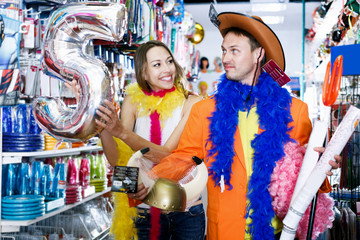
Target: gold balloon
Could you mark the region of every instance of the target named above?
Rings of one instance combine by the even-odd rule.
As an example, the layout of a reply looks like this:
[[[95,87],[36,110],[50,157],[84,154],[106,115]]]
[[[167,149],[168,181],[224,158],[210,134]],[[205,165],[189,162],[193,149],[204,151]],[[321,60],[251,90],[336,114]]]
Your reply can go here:
[[[204,29],[201,24],[197,23],[195,25],[195,32],[189,40],[194,44],[198,44],[199,43],[203,40],[205,32],[204,33]]]

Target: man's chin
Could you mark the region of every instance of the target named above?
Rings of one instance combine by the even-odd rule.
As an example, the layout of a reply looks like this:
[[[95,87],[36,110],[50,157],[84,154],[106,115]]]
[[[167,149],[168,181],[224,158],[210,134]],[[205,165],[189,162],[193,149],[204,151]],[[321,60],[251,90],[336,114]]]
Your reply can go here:
[[[226,72],[226,76],[228,80],[234,81],[238,81],[238,80],[234,78],[234,77],[227,73]]]

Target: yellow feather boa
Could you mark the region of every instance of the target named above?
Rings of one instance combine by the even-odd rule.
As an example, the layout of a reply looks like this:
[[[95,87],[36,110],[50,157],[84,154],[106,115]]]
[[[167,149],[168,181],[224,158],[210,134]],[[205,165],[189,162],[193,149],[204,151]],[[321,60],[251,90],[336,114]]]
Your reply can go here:
[[[184,94],[177,90],[172,92],[166,93],[164,97],[146,95],[141,89],[137,83],[127,86],[126,92],[131,98],[131,102],[137,104],[137,109],[139,113],[138,117],[147,116],[156,110],[160,118],[160,122],[169,118],[172,117],[173,110],[183,105],[185,98]],[[125,193],[113,192],[113,200],[115,208],[112,220],[113,222],[109,234],[117,240],[122,240],[137,239],[136,229],[134,225],[134,221],[137,215],[136,208],[129,206],[129,201],[127,196]],[[119,153],[119,157],[117,165],[126,166],[128,161],[134,152],[131,148],[120,139],[113,137],[117,144],[117,148]]]
[[[136,208],[129,206],[129,201],[127,195],[124,193],[117,192],[113,192],[113,201],[115,208],[112,218],[112,225],[110,230],[110,234],[114,239],[118,240],[122,240],[137,239],[136,229],[134,225],[134,220],[137,215]],[[122,166],[126,166],[128,161],[134,152],[133,150],[120,139],[114,137],[115,142],[116,141],[119,154],[117,165]]]
[[[184,94],[180,92],[176,87],[176,91],[166,93],[164,97],[154,96],[150,95],[146,95],[141,89],[137,83],[129,85],[126,89],[126,93],[131,97],[131,102],[137,104],[138,117],[148,116],[156,110],[159,115],[160,121],[161,122],[171,117],[175,109],[183,105],[185,98]]]

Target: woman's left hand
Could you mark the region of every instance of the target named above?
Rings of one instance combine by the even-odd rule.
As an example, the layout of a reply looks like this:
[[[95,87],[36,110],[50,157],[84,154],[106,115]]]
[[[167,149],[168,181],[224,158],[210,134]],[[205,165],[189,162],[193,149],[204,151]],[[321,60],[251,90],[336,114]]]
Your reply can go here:
[[[113,135],[115,136],[115,133],[121,132],[123,128],[118,116],[117,110],[113,103],[112,103],[108,100],[104,100],[105,108],[103,105],[99,105],[99,106],[96,112],[100,117],[103,121],[99,121],[98,119],[95,120],[96,124],[97,124]]]
[[[332,169],[336,169],[339,168],[339,163],[343,162],[342,161],[342,157],[339,155],[335,155],[334,158],[334,160],[330,160],[329,163],[332,167]],[[325,150],[325,148],[323,147],[314,147],[314,149],[316,152],[323,153]],[[326,171],[328,172],[326,173],[328,176],[332,176],[334,174],[330,171]]]

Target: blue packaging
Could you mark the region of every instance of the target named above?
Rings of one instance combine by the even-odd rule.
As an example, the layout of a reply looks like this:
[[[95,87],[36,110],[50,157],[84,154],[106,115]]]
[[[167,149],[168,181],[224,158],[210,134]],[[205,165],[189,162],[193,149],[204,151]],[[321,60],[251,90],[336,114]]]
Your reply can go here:
[[[13,130],[12,125],[13,127],[12,119],[11,110],[12,112],[12,107],[8,106],[4,106],[2,110],[3,111],[2,120],[2,129],[4,133],[12,133]]]
[[[41,178],[43,174],[43,162],[41,161],[34,161],[32,165],[31,185],[31,193],[35,195],[41,195],[40,182],[41,184]]]
[[[53,170],[51,165],[45,164],[43,167],[43,174],[41,178],[41,186],[40,184],[41,191],[41,195],[48,197],[50,197],[51,189],[51,185],[53,180],[52,171]]]
[[[17,164],[9,164],[8,168],[8,172],[6,186],[6,194],[7,196],[11,196],[16,194],[16,173],[17,167],[15,165]]]
[[[29,105],[28,107],[29,111],[28,110],[29,121],[29,125],[28,132],[32,134],[39,134],[41,133],[41,129],[37,123],[34,116],[33,111],[33,105]]]
[[[14,132],[17,133],[28,133],[28,124],[27,113],[27,109],[26,104],[21,104],[16,107],[16,116],[14,128]]]
[[[17,186],[18,184],[17,190],[17,194],[20,195],[25,195],[30,194],[31,189],[30,188],[30,168],[28,163],[21,163],[19,169],[18,168],[17,181]]]

